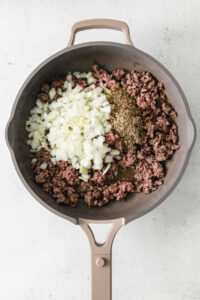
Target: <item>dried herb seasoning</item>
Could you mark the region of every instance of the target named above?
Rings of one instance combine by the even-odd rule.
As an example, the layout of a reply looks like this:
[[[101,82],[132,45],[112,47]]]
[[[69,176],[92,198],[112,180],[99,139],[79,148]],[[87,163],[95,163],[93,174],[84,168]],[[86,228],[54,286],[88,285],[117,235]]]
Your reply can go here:
[[[117,87],[116,85],[111,89],[111,93],[109,97],[109,101],[111,104],[112,109],[111,110],[111,116],[110,121],[114,130],[119,136],[122,140],[125,146],[132,147],[136,143],[140,142],[144,138],[146,134],[146,124],[145,119],[142,114],[142,110],[137,106],[135,97],[131,97],[127,92],[126,89],[118,85]]]

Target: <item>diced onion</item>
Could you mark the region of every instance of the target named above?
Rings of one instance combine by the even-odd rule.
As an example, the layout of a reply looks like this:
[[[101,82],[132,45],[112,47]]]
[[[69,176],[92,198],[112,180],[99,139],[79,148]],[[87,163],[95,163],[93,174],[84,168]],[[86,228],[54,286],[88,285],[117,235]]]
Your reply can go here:
[[[105,163],[109,163],[113,162],[113,156],[109,155],[107,155],[105,159]]]
[[[40,166],[40,169],[45,170],[46,170],[46,169],[48,165],[48,163],[47,162],[43,162]]]
[[[81,174],[80,178],[86,182],[89,178],[88,171],[89,167],[100,171],[103,167],[103,162],[106,157],[107,164],[113,161],[111,148],[105,143],[105,134],[111,130],[111,126],[109,122],[111,107],[104,90],[104,85],[97,87],[94,84],[96,81],[91,72],[85,73],[76,72],[72,75],[68,72],[64,86],[67,90],[63,92],[60,88],[57,91],[59,96],[57,100],[54,100],[56,93],[55,87],[49,91],[49,96],[52,101],[49,103],[43,103],[38,99],[35,106],[31,111],[31,115],[26,124],[26,130],[29,132],[27,144],[31,145],[31,152],[37,152],[43,149],[48,150],[52,156],[51,160],[54,164],[58,161],[62,160],[67,161],[73,165]],[[79,85],[74,86],[73,76],[77,78],[85,78],[89,85],[84,89]],[[44,163],[39,167],[44,170],[48,167],[47,163]],[[109,169],[108,164],[104,172]],[[115,153],[119,154],[120,152]]]
[[[32,164],[35,164],[37,161],[36,157],[35,159],[34,157],[31,161]]]
[[[120,153],[120,151],[116,149],[112,149],[114,150],[111,150],[110,154],[114,156],[116,156],[117,154],[117,157]]]
[[[119,155],[118,155],[114,157],[118,160],[121,160],[121,156]]]
[[[107,173],[111,166],[111,164],[109,163],[104,170],[102,174],[105,175]]]
[[[54,156],[53,158],[52,156],[51,161],[53,164],[56,164],[56,160]]]
[[[95,83],[96,81],[96,79],[95,78],[91,76],[91,78],[90,76],[87,80],[87,82],[89,85]]]
[[[58,88],[58,93],[61,97],[63,93],[63,92],[61,88]]]
[[[105,87],[104,88],[103,90],[105,94],[110,95],[110,90]]]
[[[82,166],[80,168],[80,173],[83,175],[88,175],[88,168],[86,168]]]
[[[90,177],[90,175],[82,175],[78,177],[80,179],[86,182],[87,182]]]
[[[52,88],[49,92],[49,96],[52,101],[55,95],[56,95],[56,91],[55,88]]]

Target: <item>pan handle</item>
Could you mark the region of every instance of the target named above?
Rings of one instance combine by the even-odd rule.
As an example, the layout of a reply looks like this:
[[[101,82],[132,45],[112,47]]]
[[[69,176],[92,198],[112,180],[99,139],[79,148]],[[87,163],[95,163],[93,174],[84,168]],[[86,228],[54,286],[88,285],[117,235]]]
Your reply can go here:
[[[125,36],[126,45],[127,44],[133,46],[133,44],[131,40],[130,33],[128,25],[124,22],[118,20],[108,19],[87,19],[89,20],[85,20],[77,22],[74,24],[71,30],[71,34],[67,47],[71,46],[74,44],[75,36],[77,32],[89,29],[94,29],[98,28],[111,29],[123,32]]]
[[[91,300],[112,300],[112,287],[111,270],[112,248],[113,241],[115,236],[118,231],[124,224],[124,218],[119,218],[121,219],[117,219],[106,221],[98,221],[82,219],[78,219],[78,224],[86,234],[90,243],[91,251],[91,276],[92,278],[91,283],[92,291],[92,295]],[[112,227],[108,235],[106,242],[102,244],[97,243],[95,239],[94,235],[89,225],[90,223],[103,224],[108,223],[112,223]]]

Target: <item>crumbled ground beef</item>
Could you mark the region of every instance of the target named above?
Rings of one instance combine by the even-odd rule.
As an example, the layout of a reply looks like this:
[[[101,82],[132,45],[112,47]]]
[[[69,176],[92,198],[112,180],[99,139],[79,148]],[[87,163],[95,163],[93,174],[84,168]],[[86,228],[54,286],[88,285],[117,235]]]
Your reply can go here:
[[[110,75],[106,70],[101,69],[97,64],[93,66],[94,75],[100,82],[107,83],[110,87],[120,82],[121,85],[126,88],[128,93],[135,98],[138,106],[142,109],[143,115],[146,119],[146,126],[147,132],[146,136],[141,142],[131,149],[125,151],[122,144],[120,145],[120,149],[123,153],[122,160],[118,163],[124,169],[132,167],[136,171],[133,179],[134,183],[134,191],[149,193],[157,189],[163,182],[166,172],[166,162],[174,153],[179,148],[178,141],[178,129],[174,119],[177,115],[173,107],[168,102],[164,90],[164,85],[160,82],[150,73],[146,71],[142,72],[133,71],[127,72],[120,70],[113,71]],[[119,149],[119,137],[115,132],[111,132],[106,135],[106,140],[109,145],[114,145],[114,147]]]
[[[47,93],[50,91],[50,85],[46,83],[43,83],[41,89],[42,92]]]
[[[55,78],[53,79],[51,84],[51,88],[56,88],[54,89],[61,88],[64,92],[66,89],[64,87],[65,77],[61,77],[63,78]]]
[[[102,175],[103,171],[90,171],[91,177],[88,182],[81,181],[78,177],[79,176],[78,171],[73,168],[74,167],[66,162],[62,161],[54,165],[51,161],[51,157],[48,151],[42,150],[31,157],[38,160],[33,162],[32,165],[35,175],[35,181],[42,186],[43,190],[51,195],[56,199],[57,203],[67,205],[73,207],[77,205],[80,198],[83,198],[85,203],[90,207],[95,206],[103,206],[110,200],[120,200],[126,196],[129,192],[134,190],[134,186],[131,182],[125,181],[118,181],[115,183],[111,183],[116,177],[114,173],[118,168],[118,164],[115,161],[106,175]],[[47,162],[47,167],[44,171],[40,167],[43,162]]]
[[[128,193],[133,192],[140,192],[149,193],[154,191],[163,183],[166,172],[166,162],[174,153],[179,148],[178,141],[178,129],[174,120],[176,113],[174,109],[167,101],[164,91],[164,85],[160,82],[150,73],[146,71],[142,72],[133,71],[127,72],[121,69],[113,71],[111,74],[97,65],[93,65],[93,73],[97,80],[96,86],[102,83],[106,83],[109,89],[117,83],[126,88],[127,92],[136,99],[136,103],[141,109],[146,121],[146,136],[139,143],[134,145],[131,149],[127,149],[123,144],[118,134],[112,131],[106,134],[106,141],[112,148],[119,149],[122,157],[119,161],[115,160],[106,175],[103,175],[104,167],[101,171],[89,170],[91,177],[87,183],[79,179],[79,173],[67,162],[61,161],[56,164],[52,164],[49,152],[45,150],[42,150],[31,157],[38,159],[31,164],[35,174],[35,181],[40,184],[44,191],[48,193],[54,197],[58,203],[73,207],[77,206],[78,203],[82,198],[88,207],[100,207],[106,205],[109,201],[125,199]],[[50,88],[56,88],[56,93],[55,100],[58,96],[58,88],[65,90],[64,85],[64,78],[57,78],[52,81],[51,85],[44,83],[41,88],[41,92],[37,97],[44,102],[50,102],[49,93]],[[120,180],[117,175],[121,169],[125,174],[128,169],[134,170],[134,175],[126,179]],[[86,80],[81,79],[77,79],[75,83],[80,85],[84,88],[87,84]],[[44,171],[40,167],[43,162],[47,162],[47,167]]]
[[[41,92],[38,96],[38,99],[42,102],[44,103],[49,102],[51,101],[48,93],[44,92],[42,94]]]

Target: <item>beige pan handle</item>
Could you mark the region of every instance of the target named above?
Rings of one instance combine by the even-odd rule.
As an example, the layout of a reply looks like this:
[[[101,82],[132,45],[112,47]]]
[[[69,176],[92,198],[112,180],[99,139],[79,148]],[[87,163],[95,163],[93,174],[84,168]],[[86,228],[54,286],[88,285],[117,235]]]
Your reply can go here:
[[[112,252],[112,246],[114,238],[119,229],[124,225],[124,218],[119,218],[121,219],[117,219],[106,221],[95,221],[83,219],[78,219],[78,224],[86,234],[89,240],[91,249],[91,275],[92,279],[91,281],[92,291],[92,295],[91,300],[112,300],[112,279],[111,274]],[[96,223],[101,224],[112,223],[112,227],[109,233],[106,241],[103,245],[96,242],[94,235],[89,225],[91,223]]]
[[[71,33],[70,39],[67,46],[71,46],[74,44],[75,36],[77,32],[89,29],[103,28],[104,29],[111,29],[119,31],[121,31],[124,33],[125,37],[126,44],[133,46],[133,44],[131,40],[130,33],[128,25],[124,22],[118,20],[108,19],[87,19],[89,20],[85,20],[75,23],[72,28]]]

